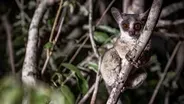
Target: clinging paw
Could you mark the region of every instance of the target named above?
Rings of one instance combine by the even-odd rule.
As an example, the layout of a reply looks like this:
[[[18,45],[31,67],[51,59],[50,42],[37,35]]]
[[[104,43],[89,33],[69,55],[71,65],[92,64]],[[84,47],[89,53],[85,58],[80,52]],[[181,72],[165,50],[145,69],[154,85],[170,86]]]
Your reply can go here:
[[[139,59],[136,63],[133,59],[133,58],[128,57],[131,56],[129,51],[125,56],[125,57],[135,68],[139,68],[141,65],[141,61]]]

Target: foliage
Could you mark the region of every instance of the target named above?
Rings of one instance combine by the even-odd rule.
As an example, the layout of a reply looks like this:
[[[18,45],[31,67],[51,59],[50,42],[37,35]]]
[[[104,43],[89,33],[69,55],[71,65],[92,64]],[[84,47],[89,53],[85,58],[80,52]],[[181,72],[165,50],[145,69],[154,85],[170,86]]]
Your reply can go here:
[[[54,4],[54,6],[48,7],[43,18],[40,22],[38,30],[39,30],[39,34],[37,46],[37,55],[36,59],[38,65],[36,66],[38,78],[40,82],[36,87],[29,87],[22,84],[20,75],[25,56],[26,48],[28,39],[29,27],[36,8],[42,0],[2,0],[0,3],[0,17],[5,15],[9,23],[10,27],[8,31],[11,33],[11,39],[8,41],[8,35],[2,20],[0,23],[0,88],[0,103],[7,104],[20,104],[27,101],[31,104],[77,104],[83,97],[94,83],[97,71],[98,71],[98,60],[93,53],[90,41],[85,39],[88,37],[88,28],[90,27],[84,28],[88,23],[89,7],[88,0],[63,0],[62,11],[58,19],[64,17],[64,20],[58,40],[55,45],[49,41],[51,31],[55,18],[58,7],[58,3]],[[164,71],[166,65],[177,42],[178,41],[183,41],[183,14],[184,7],[175,6],[180,8],[169,15],[166,14],[170,12],[165,12],[166,17],[161,16],[152,38],[152,56],[150,61],[142,68],[145,69],[148,74],[147,80],[137,89],[126,90],[122,96],[124,104],[147,104],[154,91],[156,86]],[[163,82],[155,101],[155,104],[162,104],[168,101],[171,104],[182,104],[184,101],[184,93],[183,95],[184,87],[184,75],[183,70],[184,64],[183,49],[183,45],[178,51]],[[102,19],[100,25],[95,26],[104,12],[112,0],[100,0],[93,3],[93,20],[94,40],[97,45],[97,49],[102,57],[108,48],[113,46],[114,40],[118,37],[120,32],[118,27],[109,10]],[[101,81],[99,87],[96,104],[104,104],[108,97],[108,93],[103,81]],[[46,59],[47,59],[47,49],[53,49],[53,53],[50,57],[44,76],[40,75],[42,69]],[[170,5],[175,4],[176,1],[165,1],[164,4],[163,9]],[[56,35],[59,30],[60,19],[54,31],[54,38]],[[122,7],[122,2],[117,1],[112,5],[116,7]],[[16,74],[9,76],[12,71],[12,63],[14,64]],[[145,8],[146,10],[150,4],[151,6],[151,1],[146,1]],[[12,51],[10,51],[9,42],[12,42]],[[90,102],[91,95],[85,103],[86,104]],[[14,59],[12,61],[10,53],[12,52]],[[165,20],[167,24],[160,24]],[[181,1],[179,6],[183,4]]]
[[[1,82],[0,91],[0,98],[2,103],[3,101],[3,104],[21,104],[21,102],[29,102],[29,104],[74,104],[75,100],[75,98],[69,87],[65,85],[60,86],[62,87],[54,88],[54,89],[48,86],[42,85],[44,84],[39,84],[36,88],[34,87],[30,87],[22,85],[21,85],[19,81],[12,77],[8,76],[4,78],[0,81]]]

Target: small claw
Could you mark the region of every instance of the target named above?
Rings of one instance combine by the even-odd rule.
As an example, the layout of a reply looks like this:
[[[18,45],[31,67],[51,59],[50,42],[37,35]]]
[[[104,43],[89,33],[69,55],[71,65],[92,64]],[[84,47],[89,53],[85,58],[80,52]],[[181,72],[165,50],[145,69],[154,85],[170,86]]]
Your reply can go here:
[[[139,68],[140,64],[138,62],[132,61],[131,63],[135,68]]]
[[[129,51],[125,56],[125,57],[128,61],[132,61],[132,58],[129,56],[131,56]]]
[[[135,68],[139,68],[141,65],[141,61],[139,59],[137,62],[132,59],[134,58],[129,56],[131,56],[131,52],[129,51],[125,56],[125,57]]]
[[[132,60],[128,62],[130,62],[135,68],[140,68],[141,64],[140,60],[139,60],[136,62]]]
[[[121,90],[121,92],[124,92],[125,91],[125,87],[124,86]]]

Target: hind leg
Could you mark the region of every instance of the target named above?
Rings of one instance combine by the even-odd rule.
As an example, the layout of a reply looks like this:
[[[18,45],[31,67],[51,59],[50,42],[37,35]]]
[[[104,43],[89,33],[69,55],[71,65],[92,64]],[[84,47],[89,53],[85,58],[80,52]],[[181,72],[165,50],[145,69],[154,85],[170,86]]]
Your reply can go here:
[[[147,73],[144,71],[146,70],[140,69],[136,70],[135,72],[131,73],[126,82],[125,87],[128,89],[134,89],[140,86],[145,80],[147,76]]]

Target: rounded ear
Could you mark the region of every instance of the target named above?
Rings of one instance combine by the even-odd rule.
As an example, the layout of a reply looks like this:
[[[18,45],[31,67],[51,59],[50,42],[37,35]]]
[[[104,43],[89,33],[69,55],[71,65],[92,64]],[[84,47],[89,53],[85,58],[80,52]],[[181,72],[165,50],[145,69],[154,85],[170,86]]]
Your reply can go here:
[[[120,23],[122,20],[121,13],[120,12],[117,8],[113,7],[111,8],[111,12],[113,16],[117,23]]]
[[[139,14],[140,19],[142,20],[146,20],[148,16],[150,9],[149,9],[143,13]]]

